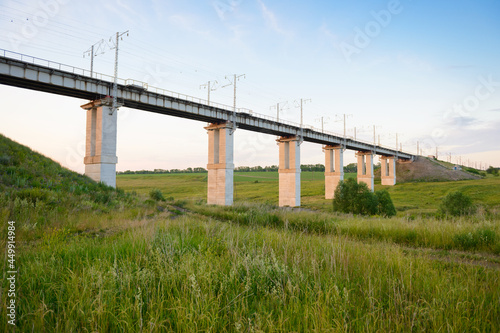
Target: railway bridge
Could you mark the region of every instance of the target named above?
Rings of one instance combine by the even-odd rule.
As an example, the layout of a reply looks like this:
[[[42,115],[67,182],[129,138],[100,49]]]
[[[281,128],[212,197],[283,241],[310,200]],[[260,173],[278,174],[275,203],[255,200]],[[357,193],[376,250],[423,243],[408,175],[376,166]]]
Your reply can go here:
[[[325,199],[332,199],[338,182],[343,179],[343,154],[345,150],[353,150],[357,152],[358,172],[357,176],[358,182],[365,182],[373,192],[374,186],[373,164],[375,155],[381,155],[381,177],[383,185],[396,185],[396,161],[401,160],[412,160],[415,156],[405,152],[315,129],[315,128],[256,113],[246,109],[239,109],[166,90],[152,87],[143,82],[119,79],[116,86],[116,95],[114,95],[114,77],[58,63],[0,49],[0,84],[89,100],[89,102],[81,106],[87,112],[86,131],[86,154],[84,158],[85,174],[96,181],[101,181],[116,188],[117,109],[122,106],[165,115],[190,119],[206,123],[204,127],[208,134],[208,183],[207,204],[228,205],[233,204],[234,137],[239,129],[275,135],[279,146],[279,206],[300,206],[300,153],[301,143],[305,141],[318,144],[325,154]]]

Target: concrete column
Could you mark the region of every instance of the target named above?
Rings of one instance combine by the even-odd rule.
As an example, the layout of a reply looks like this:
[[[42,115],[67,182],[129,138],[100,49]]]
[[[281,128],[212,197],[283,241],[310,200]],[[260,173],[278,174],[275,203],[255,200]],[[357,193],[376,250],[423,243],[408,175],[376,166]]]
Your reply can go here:
[[[232,205],[233,201],[233,174],[234,170],[233,157],[233,151],[234,137],[231,125],[225,124],[211,124],[205,128],[208,133],[208,162],[207,166],[208,172],[207,203],[217,205]]]
[[[374,156],[372,152],[365,152],[359,151],[357,154],[358,163],[357,164],[357,179],[358,183],[363,182],[367,184],[369,189],[373,192],[374,190],[374,184],[373,161]]]
[[[381,184],[383,185],[387,185],[392,186],[396,184],[396,158],[393,156],[382,156],[381,159]]]
[[[80,106],[87,111],[86,138],[86,152],[84,160],[85,168],[85,175],[98,182],[102,182],[109,186],[116,187],[116,170],[117,158],[116,154],[117,136],[117,111],[111,114],[112,108],[112,101],[108,99],[96,100]]]
[[[279,147],[279,206],[281,207],[285,206],[296,207],[300,206],[301,193],[300,182],[300,175],[301,171],[300,166],[300,140],[296,137],[282,137],[277,140]]]
[[[339,182],[344,179],[343,160],[343,151],[342,146],[338,145],[336,146],[327,146],[323,147],[325,154],[325,199],[334,199],[334,192]]]

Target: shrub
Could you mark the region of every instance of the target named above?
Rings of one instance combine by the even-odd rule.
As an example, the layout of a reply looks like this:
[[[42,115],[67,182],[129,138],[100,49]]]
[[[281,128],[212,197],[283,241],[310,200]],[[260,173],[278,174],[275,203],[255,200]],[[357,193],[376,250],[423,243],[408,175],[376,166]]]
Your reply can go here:
[[[465,168],[464,170],[470,173],[471,173],[475,174],[480,175],[480,174],[479,170],[472,168]]]
[[[441,203],[440,208],[440,212],[445,215],[459,216],[468,215],[475,213],[475,208],[470,197],[466,195],[461,192],[457,191],[458,192],[453,192],[446,195]]]
[[[373,193],[370,191],[366,183],[357,183],[356,179],[346,179],[348,180],[339,182],[335,190],[333,202],[333,210],[345,213],[349,213],[365,215],[373,215],[378,214],[386,217],[390,217],[396,215],[396,211],[389,193],[385,190],[380,191]]]
[[[355,209],[354,213],[364,215],[374,215],[378,213],[378,204],[377,197],[369,190],[368,186],[364,183],[360,183],[358,186],[358,190],[355,194]]]
[[[359,183],[359,185],[355,179],[348,179],[348,180],[339,182],[334,194],[333,205],[333,210],[345,213],[350,213],[366,215],[373,215],[377,213],[378,204],[376,196],[370,191],[365,183]]]
[[[354,189],[355,183],[354,185],[351,178],[346,181],[340,181],[337,186],[334,193],[333,206],[333,210],[345,213],[354,212]]]
[[[485,171],[489,174],[492,174],[496,176],[498,176],[499,172],[499,169],[497,168],[495,168],[491,166],[489,166],[489,168]]]
[[[162,193],[159,189],[152,189],[149,193],[150,200],[151,199],[155,201],[166,201]]]
[[[377,198],[378,202],[378,213],[383,216],[389,217],[397,215],[396,214],[396,210],[393,203],[389,193],[387,190],[380,190],[382,191],[377,191],[375,194]]]

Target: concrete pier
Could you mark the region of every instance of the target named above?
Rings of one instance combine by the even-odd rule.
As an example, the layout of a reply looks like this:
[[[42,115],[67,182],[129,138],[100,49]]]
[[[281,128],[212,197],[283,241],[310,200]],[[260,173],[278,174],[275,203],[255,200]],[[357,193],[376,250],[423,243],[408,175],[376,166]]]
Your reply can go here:
[[[382,156],[381,159],[381,184],[384,185],[394,186],[396,183],[396,158],[393,156]]]
[[[325,199],[334,199],[334,192],[339,182],[344,179],[343,158],[343,148],[339,145],[334,146],[324,146],[323,149],[325,153]]]
[[[233,156],[234,137],[231,124],[223,123],[221,124],[211,124],[205,128],[208,133],[208,162],[207,166],[208,174],[207,199],[207,204],[222,205],[232,205],[233,201],[233,175],[234,171]]]
[[[301,171],[300,166],[300,140],[294,136],[292,137],[282,137],[277,140],[279,147],[279,206],[281,207],[285,206],[296,207],[300,206],[301,192],[300,175]]]
[[[367,184],[369,189],[373,192],[374,190],[374,183],[373,160],[374,156],[373,152],[368,152],[358,151],[357,154],[357,179],[358,183],[363,182]]]
[[[102,182],[109,186],[116,187],[116,170],[117,158],[116,154],[117,134],[117,112],[112,112],[112,101],[109,99],[96,100],[80,106],[87,111],[86,136],[86,152],[84,160],[85,168],[85,175],[98,182]]]

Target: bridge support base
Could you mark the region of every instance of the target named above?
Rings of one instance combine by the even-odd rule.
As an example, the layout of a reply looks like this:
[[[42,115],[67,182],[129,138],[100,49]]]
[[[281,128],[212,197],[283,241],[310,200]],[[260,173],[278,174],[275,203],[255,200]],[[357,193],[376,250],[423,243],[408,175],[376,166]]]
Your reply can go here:
[[[373,152],[365,152],[359,151],[357,154],[357,179],[358,183],[363,182],[367,184],[369,189],[373,192],[374,190],[374,181],[373,162],[374,156]]]
[[[286,206],[295,207],[300,206],[301,196],[301,190],[300,175],[301,171],[300,166],[300,140],[296,137],[283,137],[277,140],[279,148],[279,206],[282,207]]]
[[[208,133],[208,162],[207,167],[208,171],[207,204],[222,205],[232,205],[233,201],[233,174],[234,170],[233,157],[233,153],[234,137],[231,125],[227,124],[211,124],[205,128]]]
[[[381,184],[384,185],[394,186],[396,183],[396,158],[393,156],[382,156],[381,159]]]
[[[80,107],[87,110],[86,137],[86,155],[84,159],[85,169],[85,175],[98,182],[102,182],[109,186],[116,187],[116,170],[117,158],[116,154],[117,132],[117,112],[111,113],[112,109],[112,102],[107,99],[92,101]]]
[[[325,153],[325,199],[333,199],[335,190],[339,182],[344,179],[343,160],[343,150],[341,146],[324,146],[323,149]]]

